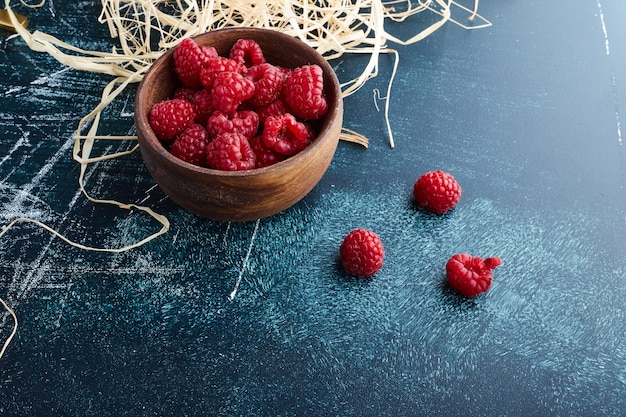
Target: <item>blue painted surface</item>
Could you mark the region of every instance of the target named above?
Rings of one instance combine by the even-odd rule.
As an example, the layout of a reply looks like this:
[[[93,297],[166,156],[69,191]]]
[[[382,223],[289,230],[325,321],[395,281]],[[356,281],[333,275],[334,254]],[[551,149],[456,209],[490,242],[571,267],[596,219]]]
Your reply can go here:
[[[186,213],[163,196],[144,169],[139,153],[90,168],[87,189],[94,195],[147,204],[170,218],[173,226],[168,234],[133,251],[117,254],[89,253],[73,248],[33,226],[22,225],[0,240],[0,292],[20,317],[19,333],[0,362],[0,414],[10,416],[204,416],[208,415],[473,416],[622,416],[626,411],[626,158],[618,124],[626,119],[625,29],[626,7],[618,2],[507,2],[481,1],[481,13],[493,22],[492,28],[468,32],[450,24],[419,44],[399,49],[401,59],[390,108],[396,148],[388,147],[383,115],[374,108],[372,88],[384,90],[392,61],[382,60],[381,75],[345,101],[345,125],[370,137],[370,149],[342,142],[328,172],[311,194],[293,208],[270,218],[243,224],[211,222]],[[80,196],[76,182],[78,167],[71,157],[72,135],[79,117],[96,104],[107,77],[66,69],[50,57],[30,51],[20,40],[3,33],[0,42],[0,141],[0,216],[4,224],[20,214],[44,220],[75,240],[96,245],[119,246],[136,241],[159,227],[141,215],[93,205]],[[84,1],[76,6],[49,3],[45,9],[28,12],[33,27],[91,49],[107,48],[106,29],[94,23],[86,35],[73,27],[75,22],[95,22],[99,5]],[[343,235],[356,226],[378,231],[386,247],[385,266],[372,280],[359,281],[342,274],[336,256]],[[503,258],[490,291],[475,299],[463,299],[445,285],[444,262],[457,251]],[[438,168],[452,172],[464,188],[460,204],[446,216],[436,216],[417,209],[411,199],[412,184],[422,172]],[[121,123],[132,133],[132,90],[111,109],[105,121],[117,135]],[[351,60],[335,63],[340,78],[350,73]],[[0,332],[7,336],[12,323],[6,315],[0,316]],[[227,299],[239,277],[243,278],[235,300]],[[611,49],[606,50],[603,20]]]

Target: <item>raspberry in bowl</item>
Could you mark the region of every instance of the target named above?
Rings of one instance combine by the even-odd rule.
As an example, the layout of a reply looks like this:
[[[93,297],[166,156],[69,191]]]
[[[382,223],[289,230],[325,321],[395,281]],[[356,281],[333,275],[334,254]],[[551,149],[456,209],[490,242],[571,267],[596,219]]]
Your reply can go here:
[[[333,158],[339,139],[343,117],[343,103],[339,81],[326,59],[299,39],[273,30],[256,28],[227,28],[212,31],[180,42],[181,47],[169,50],[153,64],[140,83],[135,100],[135,121],[141,154],[149,173],[163,191],[177,204],[196,214],[210,219],[226,221],[250,221],[270,216],[291,207],[307,195],[324,175]],[[276,86],[280,79],[286,81],[295,69],[290,85]],[[304,107],[308,101],[313,108]]]

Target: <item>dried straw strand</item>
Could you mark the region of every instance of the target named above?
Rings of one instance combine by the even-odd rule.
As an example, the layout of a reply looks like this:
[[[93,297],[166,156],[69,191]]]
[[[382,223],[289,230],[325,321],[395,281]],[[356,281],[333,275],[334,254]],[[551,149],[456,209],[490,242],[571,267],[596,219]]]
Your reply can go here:
[[[18,320],[16,315],[14,312],[6,303],[1,297],[0,299],[0,303],[5,310],[11,317],[13,321],[13,327],[11,332],[3,344],[0,350],[0,359],[3,356],[7,348],[11,342],[17,331],[18,325]]]

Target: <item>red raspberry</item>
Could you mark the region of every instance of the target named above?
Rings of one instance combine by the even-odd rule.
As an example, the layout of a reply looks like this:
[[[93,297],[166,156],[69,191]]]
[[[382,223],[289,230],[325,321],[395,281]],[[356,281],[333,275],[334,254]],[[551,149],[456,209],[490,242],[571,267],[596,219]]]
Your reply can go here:
[[[268,63],[257,65],[250,68],[249,69],[246,77],[252,80],[255,86],[255,92],[251,100],[252,104],[257,107],[260,107],[268,105],[276,100],[280,94],[285,80],[283,72],[276,67]]]
[[[193,123],[195,117],[195,113],[192,104],[182,99],[171,99],[162,101],[154,105],[151,110],[149,116],[149,123],[155,134],[160,141],[170,141]]]
[[[424,174],[418,179],[414,185],[413,194],[418,205],[435,213],[440,214],[444,214],[455,206],[461,198],[462,189],[451,174],[440,170],[436,170]]]
[[[241,74],[234,72],[223,72],[218,74],[214,81],[211,91],[213,108],[228,113],[233,113],[242,102],[251,98],[254,93],[254,85],[251,80],[244,78]]]
[[[288,113],[278,116],[270,116],[265,121],[263,129],[263,140],[266,146],[284,155],[289,156],[294,155],[306,147],[314,136],[314,133],[310,126],[302,122],[298,122],[293,115]]]
[[[241,133],[249,139],[256,135],[259,125],[259,118],[256,112],[249,110],[243,110],[237,111],[231,115],[218,110],[217,110],[208,118],[207,125],[207,129],[211,138],[214,138],[223,133]]]
[[[225,133],[216,137],[207,147],[207,162],[208,166],[215,169],[231,171],[244,170],[255,168],[256,161],[256,157],[247,138],[243,135],[238,133]]]
[[[272,165],[285,159],[287,157],[277,152],[273,149],[266,146],[261,135],[253,137],[249,140],[251,147],[254,152],[256,156],[256,161],[255,168],[260,168]]]
[[[205,53],[206,56],[210,58],[214,58],[219,56],[219,54],[215,47],[204,45],[206,46],[201,46],[201,50]]]
[[[208,118],[212,114],[214,110],[212,106],[212,100],[210,91],[204,89],[200,89],[195,93],[191,99],[192,104],[196,115],[195,122],[204,125],[206,125]]]
[[[269,104],[269,105],[257,108],[257,113],[259,116],[259,121],[262,125],[268,117],[273,116],[279,116],[289,112],[290,111],[287,105],[283,99],[279,97],[278,99]]]
[[[192,88],[198,88],[202,86],[200,79],[200,71],[208,64],[209,58],[197,43],[193,40],[189,38],[184,38],[175,48],[173,58],[175,71],[183,85]]]
[[[206,149],[209,139],[206,129],[201,125],[197,124],[193,124],[179,135],[172,144],[170,148],[171,153],[182,160],[200,166],[206,166]]]
[[[341,264],[345,271],[352,275],[363,278],[370,277],[376,273],[383,265],[384,253],[384,248],[379,236],[375,233],[366,229],[360,228],[351,231],[345,238],[340,247],[340,258]]]
[[[475,257],[468,254],[456,254],[449,259],[446,264],[446,273],[448,281],[451,287],[455,289],[465,296],[470,297],[474,297],[486,291],[490,288],[493,279],[491,271],[501,264],[501,259],[497,257],[483,259],[479,257]]]
[[[292,69],[285,67],[280,66],[276,66],[276,67],[281,73],[284,79],[286,80],[289,75],[291,74],[292,70]]]
[[[177,99],[182,99],[192,103],[192,101],[193,96],[200,90],[193,88],[186,87],[182,86],[184,87],[180,87],[175,90],[172,98]]]
[[[250,67],[262,64],[266,62],[261,48],[254,40],[248,39],[239,39],[233,46],[230,51],[229,58],[247,67]]]
[[[201,70],[200,75],[201,84],[205,89],[210,90],[218,74],[225,72],[234,72],[242,74],[246,73],[247,71],[245,67],[233,60],[221,56],[217,56],[208,60],[207,65]]]
[[[292,71],[286,79],[283,91],[286,102],[295,115],[304,119],[311,120],[317,120],[327,112],[328,106],[324,95],[323,84],[323,70],[317,65],[306,65],[297,68]]]

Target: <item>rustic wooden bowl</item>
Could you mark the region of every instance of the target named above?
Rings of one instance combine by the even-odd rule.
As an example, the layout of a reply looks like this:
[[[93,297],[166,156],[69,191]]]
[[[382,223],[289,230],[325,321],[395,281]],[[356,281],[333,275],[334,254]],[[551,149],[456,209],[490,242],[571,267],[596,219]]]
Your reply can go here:
[[[273,30],[253,28],[228,28],[208,32],[193,38],[198,44],[214,46],[221,55],[226,55],[237,39],[253,39],[261,46],[267,61],[273,64],[293,68],[308,64],[317,64],[323,69],[325,92],[329,107],[327,114],[314,125],[319,136],[304,150],[284,161],[268,167],[244,171],[222,171],[196,166],[181,160],[170,153],[157,139],[148,123],[148,115],[153,105],[171,96],[178,84],[173,68],[173,49],[167,52],[153,64],[140,83],[135,99],[135,121],[141,154],[148,171],[159,186],[172,200],[187,210],[210,219],[228,221],[250,221],[273,215],[286,209],[298,202],[314,188],[326,171],[331,162],[337,147],[343,118],[343,104],[340,85],[334,72],[326,60],[313,49],[298,39]]]

